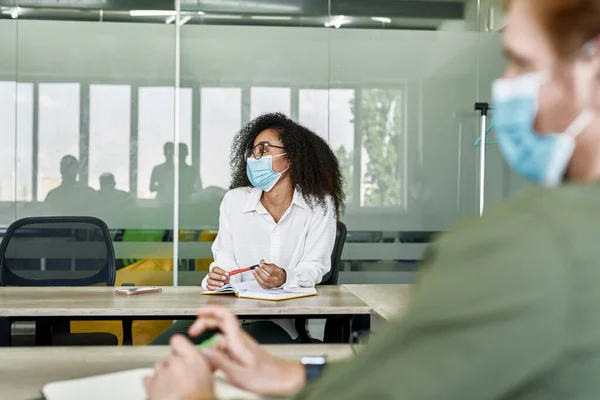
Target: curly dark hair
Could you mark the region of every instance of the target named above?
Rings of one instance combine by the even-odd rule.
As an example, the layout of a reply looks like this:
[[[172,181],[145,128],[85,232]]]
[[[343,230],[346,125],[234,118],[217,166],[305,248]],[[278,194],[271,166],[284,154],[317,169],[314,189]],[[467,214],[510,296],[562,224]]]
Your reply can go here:
[[[290,172],[293,185],[299,187],[306,202],[312,208],[319,204],[325,211],[327,195],[331,197],[335,207],[336,217],[343,211],[345,196],[343,189],[343,179],[337,158],[327,143],[318,135],[280,113],[267,113],[256,118],[243,127],[233,140],[230,160],[232,169],[232,177],[230,189],[252,186],[246,174],[248,151],[253,148],[254,141],[261,132],[267,129],[272,129],[278,132],[291,164]]]

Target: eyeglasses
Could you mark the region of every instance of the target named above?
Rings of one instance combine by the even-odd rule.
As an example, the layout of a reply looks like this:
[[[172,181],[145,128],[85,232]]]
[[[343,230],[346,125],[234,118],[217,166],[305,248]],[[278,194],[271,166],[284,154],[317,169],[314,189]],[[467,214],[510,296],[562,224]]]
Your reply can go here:
[[[285,150],[285,148],[281,146],[273,145],[267,142],[261,142],[248,151],[247,155],[248,157],[253,156],[256,160],[261,159],[265,152],[267,147],[271,147]]]

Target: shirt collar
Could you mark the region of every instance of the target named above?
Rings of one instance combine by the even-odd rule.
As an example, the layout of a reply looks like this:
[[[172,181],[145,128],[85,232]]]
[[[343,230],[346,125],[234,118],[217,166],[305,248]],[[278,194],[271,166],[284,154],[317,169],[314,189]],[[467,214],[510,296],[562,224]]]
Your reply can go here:
[[[253,187],[249,189],[249,193],[244,209],[244,213],[245,213],[253,211],[258,211],[258,206],[261,205],[260,200],[262,194],[262,190],[258,188],[254,187]],[[264,210],[264,207],[260,207],[263,208]]]
[[[250,190],[244,209],[244,213],[255,211],[264,214],[268,213],[260,201],[262,193],[261,189],[253,187]],[[310,208],[306,202],[300,190],[297,187],[294,192],[292,203],[304,209],[308,209]]]
[[[292,199],[292,204],[295,204],[300,207],[304,209],[308,209],[310,208],[306,202],[301,192],[297,187],[294,192],[293,201]]]

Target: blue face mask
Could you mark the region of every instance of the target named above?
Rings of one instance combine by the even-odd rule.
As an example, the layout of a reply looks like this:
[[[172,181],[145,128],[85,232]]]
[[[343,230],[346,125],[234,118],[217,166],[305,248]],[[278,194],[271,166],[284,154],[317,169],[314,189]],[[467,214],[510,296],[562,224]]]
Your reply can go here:
[[[504,157],[513,170],[523,176],[539,184],[547,186],[556,186],[561,184],[575,147],[575,137],[581,133],[595,118],[595,112],[588,110],[583,111],[564,133],[560,133],[539,135],[535,132],[534,127],[538,111],[538,100],[540,88],[549,78],[549,72],[522,75],[515,78],[499,79],[494,82],[492,93],[494,107],[493,122],[495,127],[496,137]]]
[[[285,153],[274,156],[264,156],[257,160],[253,157],[249,157],[247,160],[247,175],[250,181],[253,186],[261,189],[266,192],[270,191],[280,179],[283,173],[289,169],[286,169],[279,173],[274,171],[272,166],[273,158],[282,156],[288,153]]]

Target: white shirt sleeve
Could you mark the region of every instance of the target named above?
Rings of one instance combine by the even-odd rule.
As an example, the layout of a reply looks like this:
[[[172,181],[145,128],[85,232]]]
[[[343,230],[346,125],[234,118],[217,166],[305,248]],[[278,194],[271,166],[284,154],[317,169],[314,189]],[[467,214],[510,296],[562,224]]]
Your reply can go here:
[[[321,282],[323,276],[331,270],[331,257],[335,242],[337,226],[334,206],[332,201],[328,198],[325,214],[320,206],[316,206],[312,215],[309,221],[303,256],[297,266],[289,271],[285,287],[291,288],[296,287],[312,287]]]
[[[230,221],[230,212],[226,203],[228,196],[225,196],[220,206],[219,227],[217,236],[212,246],[212,251],[214,260],[209,267],[209,271],[210,271],[217,266],[226,271],[231,271],[239,268],[235,260],[233,250],[232,229]],[[237,283],[241,281],[241,274],[230,276],[230,283]],[[206,290],[208,275],[202,280],[202,287]]]

